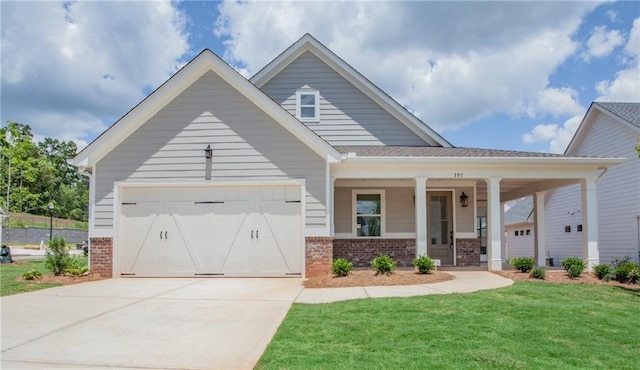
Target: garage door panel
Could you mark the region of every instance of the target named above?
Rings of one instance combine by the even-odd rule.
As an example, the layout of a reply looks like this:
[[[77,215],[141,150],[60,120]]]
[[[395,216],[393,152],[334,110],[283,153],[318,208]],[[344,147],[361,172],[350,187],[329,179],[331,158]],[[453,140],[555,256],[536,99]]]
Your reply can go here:
[[[121,270],[124,274],[133,273],[137,276],[186,276],[223,274],[227,276],[282,276],[288,274],[300,274],[302,269],[302,253],[300,188],[296,186],[245,186],[241,187],[203,187],[125,188],[122,193],[122,199],[135,206],[131,207],[122,204],[119,243]]]

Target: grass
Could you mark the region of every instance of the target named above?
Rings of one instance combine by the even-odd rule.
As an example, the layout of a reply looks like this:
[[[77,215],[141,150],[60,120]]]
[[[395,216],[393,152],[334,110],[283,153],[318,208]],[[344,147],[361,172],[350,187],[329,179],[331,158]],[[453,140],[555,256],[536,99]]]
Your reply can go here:
[[[258,364],[257,369],[350,369],[355,368],[378,369],[420,369],[424,368],[459,369],[479,368],[484,369],[571,369],[602,368],[631,369],[640,364],[640,291],[610,286],[519,282],[506,288],[469,294],[437,295],[410,298],[368,299],[317,305],[294,304]]]
[[[52,275],[44,266],[44,260],[39,260],[35,261],[25,261],[15,262],[11,264],[0,264],[0,296],[4,296],[27,292],[63,285],[60,283],[42,283],[37,281],[29,281],[15,280],[19,277],[21,277],[24,273],[32,269],[37,269],[44,275]]]

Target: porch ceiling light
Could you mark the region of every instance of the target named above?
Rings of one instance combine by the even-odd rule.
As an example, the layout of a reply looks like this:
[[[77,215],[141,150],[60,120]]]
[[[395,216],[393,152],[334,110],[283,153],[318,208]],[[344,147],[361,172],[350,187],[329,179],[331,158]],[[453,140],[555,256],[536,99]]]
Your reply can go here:
[[[468,207],[468,197],[463,191],[460,197],[460,201],[461,207]]]
[[[205,158],[207,159],[211,159],[212,158],[213,150],[210,145],[209,146],[208,144],[206,149],[204,149],[205,154]]]

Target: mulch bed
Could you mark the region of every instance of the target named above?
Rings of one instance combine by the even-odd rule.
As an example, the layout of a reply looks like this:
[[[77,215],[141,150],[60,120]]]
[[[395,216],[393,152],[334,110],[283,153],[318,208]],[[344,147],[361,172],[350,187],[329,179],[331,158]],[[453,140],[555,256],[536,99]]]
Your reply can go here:
[[[376,275],[374,270],[352,270],[348,276],[344,277],[321,276],[308,278],[304,283],[305,288],[328,288],[351,287],[376,286],[409,285],[416,285],[437,283],[453,279],[453,276],[445,272],[436,271],[429,274],[420,274],[413,270],[396,270],[393,274],[387,275]]]
[[[506,271],[494,271],[493,273],[512,280],[517,281],[547,282],[554,283],[583,284],[605,285],[618,286],[640,291],[640,286],[635,284],[621,283],[613,280],[608,282],[600,280],[592,273],[588,272],[584,272],[580,277],[571,279],[564,270],[547,270],[545,279],[543,280],[530,277],[528,273],[524,273],[514,270],[508,270]]]

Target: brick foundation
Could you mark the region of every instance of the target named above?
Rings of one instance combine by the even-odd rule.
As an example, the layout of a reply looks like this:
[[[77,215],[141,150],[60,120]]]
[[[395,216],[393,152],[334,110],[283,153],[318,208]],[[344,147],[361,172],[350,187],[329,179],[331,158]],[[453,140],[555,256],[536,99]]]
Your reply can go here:
[[[480,256],[481,246],[480,239],[456,239],[456,258],[457,266],[480,266]]]
[[[395,259],[398,263],[398,267],[412,267],[411,260],[416,257],[416,250],[415,239],[365,239],[359,238],[357,239],[336,239],[333,244],[333,259],[344,258],[352,262],[355,267],[371,267],[370,263],[372,259],[381,254],[386,254]]]
[[[333,259],[333,253],[334,237],[327,237],[313,236],[311,237],[305,237],[305,259],[306,263],[305,276],[310,277],[327,275],[331,275],[331,270]]]
[[[106,278],[113,278],[113,239],[110,237],[96,237],[94,238],[90,238],[90,267],[92,272]]]

